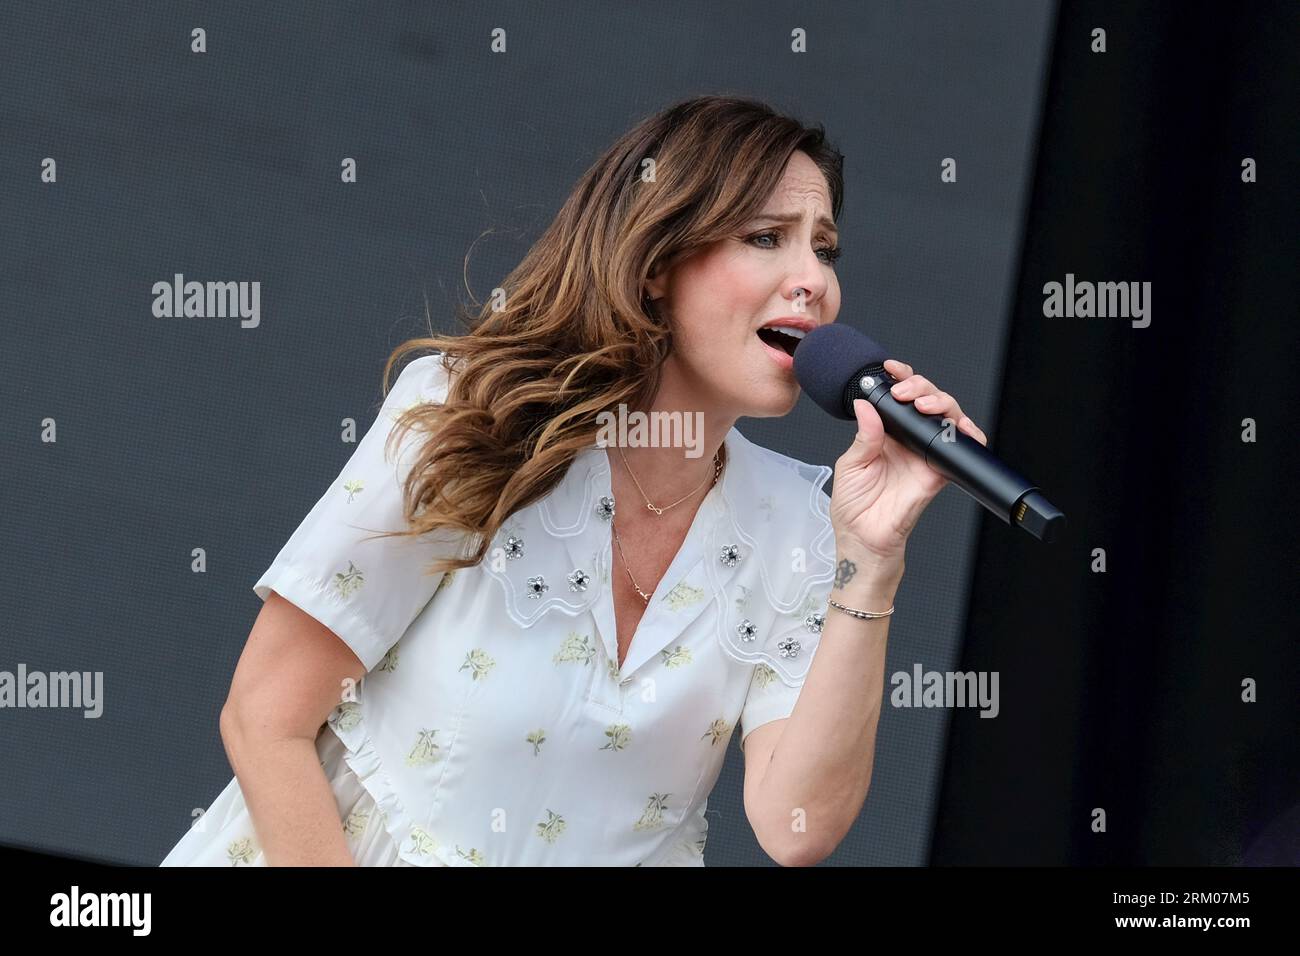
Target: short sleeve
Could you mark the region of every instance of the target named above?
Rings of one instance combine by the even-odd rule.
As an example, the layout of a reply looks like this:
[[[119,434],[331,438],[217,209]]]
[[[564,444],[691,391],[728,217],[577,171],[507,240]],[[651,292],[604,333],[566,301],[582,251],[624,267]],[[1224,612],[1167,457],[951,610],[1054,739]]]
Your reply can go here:
[[[747,735],[757,727],[774,720],[788,718],[793,712],[820,642],[820,634],[824,624],[831,584],[827,582],[812,589],[801,606],[789,614],[777,615],[774,624],[774,647],[792,651],[796,657],[806,656],[809,665],[803,671],[803,676],[792,682],[785,681],[771,665],[761,661],[755,665],[740,717],[742,752]]]
[[[272,589],[334,632],[355,653],[368,672],[378,664],[432,598],[445,575],[425,573],[434,558],[458,554],[461,539],[446,533],[416,537],[374,537],[379,532],[405,530],[402,488],[421,434],[409,429],[386,456],[386,442],[399,414],[416,403],[446,399],[448,380],[440,353],[415,359],[404,368],[390,390],[377,417],[335,480],[312,508],[252,588],[264,602]]]

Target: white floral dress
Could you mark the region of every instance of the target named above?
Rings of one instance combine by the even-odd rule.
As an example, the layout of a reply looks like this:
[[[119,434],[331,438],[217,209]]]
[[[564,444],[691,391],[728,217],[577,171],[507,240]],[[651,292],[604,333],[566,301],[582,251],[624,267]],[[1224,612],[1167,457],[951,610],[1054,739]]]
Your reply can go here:
[[[555,489],[508,519],[480,564],[446,574],[423,573],[434,556],[458,553],[464,543],[445,536],[376,539],[372,533],[402,528],[401,488],[418,432],[409,432],[392,460],[383,447],[398,412],[418,402],[444,400],[449,380],[440,355],[412,361],[397,379],[377,419],[331,486],[304,519],[253,588],[262,599],[274,590],[327,626],[355,652],[368,672],[334,709],[316,741],[322,767],[336,799],[341,827],[358,864],[381,866],[703,865],[707,802],[736,727],[743,736],[763,723],[790,716],[817,646],[834,571],[835,547],[824,484],[832,472],[762,448],[731,428],[723,476],[703,500],[681,547],[652,595],[620,669],[610,575],[616,569],[610,523],[613,512],[608,451],[595,444],[581,451]],[[162,865],[267,865],[237,780],[233,779],[163,860]]]

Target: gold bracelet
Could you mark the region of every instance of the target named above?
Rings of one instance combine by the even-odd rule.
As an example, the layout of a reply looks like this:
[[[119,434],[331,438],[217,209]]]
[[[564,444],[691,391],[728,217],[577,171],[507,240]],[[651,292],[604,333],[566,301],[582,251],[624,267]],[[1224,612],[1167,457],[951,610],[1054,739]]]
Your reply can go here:
[[[882,618],[891,615],[894,611],[894,606],[891,606],[887,611],[881,612],[864,611],[847,607],[832,600],[828,599],[829,606],[837,609],[853,617],[866,620]]]

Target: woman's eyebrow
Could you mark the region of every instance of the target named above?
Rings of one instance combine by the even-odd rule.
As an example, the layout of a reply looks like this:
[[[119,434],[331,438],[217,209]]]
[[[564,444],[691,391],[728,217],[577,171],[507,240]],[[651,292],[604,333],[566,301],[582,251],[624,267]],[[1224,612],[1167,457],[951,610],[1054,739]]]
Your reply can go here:
[[[800,222],[803,217],[797,213],[764,213],[754,217],[755,222],[770,222],[784,224],[792,224]],[[838,236],[838,230],[833,220],[824,215],[817,219],[817,224],[827,229]]]

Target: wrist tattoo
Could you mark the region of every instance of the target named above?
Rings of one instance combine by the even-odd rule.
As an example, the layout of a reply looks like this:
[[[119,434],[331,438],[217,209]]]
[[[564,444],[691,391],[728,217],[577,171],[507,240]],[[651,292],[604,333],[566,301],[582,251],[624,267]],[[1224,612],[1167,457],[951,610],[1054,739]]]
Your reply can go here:
[[[847,559],[841,559],[837,567],[835,575],[835,587],[842,588],[846,586],[851,580],[856,572],[856,565],[851,561]]]

